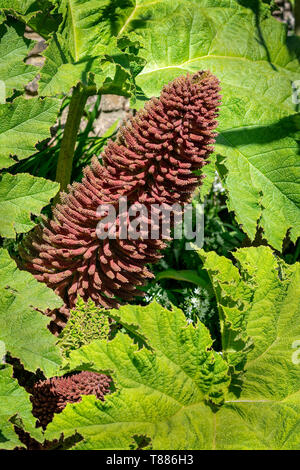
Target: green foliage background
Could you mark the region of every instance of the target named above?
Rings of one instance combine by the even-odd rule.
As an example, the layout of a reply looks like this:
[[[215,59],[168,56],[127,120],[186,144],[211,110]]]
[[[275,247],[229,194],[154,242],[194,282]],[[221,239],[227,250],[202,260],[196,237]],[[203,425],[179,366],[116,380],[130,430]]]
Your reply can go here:
[[[296,102],[292,84],[300,78],[300,40],[272,17],[269,2],[257,0],[89,0],[0,0],[0,51],[1,101],[0,108],[0,213],[1,217],[0,292],[0,449],[23,447],[15,428],[26,430],[37,442],[77,434],[82,436],[75,449],[133,449],[143,445],[155,449],[300,449],[300,369],[297,346],[300,336],[299,286],[300,220],[299,106]],[[102,312],[90,302],[86,305],[80,298],[66,328],[58,340],[46,329],[50,319],[41,313],[48,309],[60,308],[62,302],[53,292],[17,267],[17,245],[39,220],[41,214],[51,214],[51,202],[59,190],[55,173],[64,134],[62,116],[69,106],[71,89],[79,84],[88,96],[98,95],[93,110],[84,110],[85,126],[78,132],[71,181],[80,180],[83,168],[95,153],[99,155],[108,138],[115,138],[116,122],[104,136],[97,138],[90,135],[99,112],[101,95],[110,93],[129,97],[132,109],[139,109],[150,97],[159,95],[163,85],[179,75],[196,72],[200,69],[209,69],[221,80],[222,102],[215,153],[205,170],[206,182],[194,196],[194,203],[205,202],[205,243],[202,252],[184,250],[185,239],[175,241],[166,249],[163,260],[153,268],[157,278],[145,288],[146,296],[116,311]],[[45,436],[35,425],[28,393],[19,385],[12,366],[16,358],[27,371],[50,377],[81,370],[110,373],[116,390],[102,402],[93,397],[84,397],[80,403],[67,406],[48,427]],[[27,56],[36,43],[24,37],[25,24],[47,40],[42,69],[27,64]],[[28,99],[25,95],[24,86],[38,75],[38,96]]]

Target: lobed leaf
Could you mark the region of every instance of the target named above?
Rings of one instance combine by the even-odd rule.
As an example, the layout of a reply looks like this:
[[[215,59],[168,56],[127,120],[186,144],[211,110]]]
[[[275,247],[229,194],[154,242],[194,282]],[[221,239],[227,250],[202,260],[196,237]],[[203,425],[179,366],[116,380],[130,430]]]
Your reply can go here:
[[[72,353],[69,368],[77,370],[85,369],[111,373],[118,390],[101,402],[92,397],[84,397],[81,403],[67,406],[61,414],[57,415],[46,431],[47,438],[58,437],[62,431],[66,437],[78,432],[84,439],[74,447],[78,449],[122,449],[137,448],[136,436],[150,437],[152,449],[295,449],[299,448],[300,410],[300,362],[294,358],[295,339],[300,337],[298,326],[300,318],[299,265],[288,266],[276,260],[268,247],[240,249],[236,255],[239,265],[239,269],[228,260],[213,253],[201,254],[213,283],[221,313],[223,344],[227,349],[219,353],[214,352],[207,330],[201,323],[187,326],[180,310],[167,311],[155,303],[147,307],[129,306],[108,312],[136,337],[140,337],[145,344],[141,349],[125,334],[120,332],[111,343],[96,341]],[[238,332],[245,345],[251,338],[252,348],[235,348]],[[225,358],[229,361],[232,380],[229,388]],[[236,369],[239,374],[239,383],[231,372]],[[210,407],[212,401],[220,405]]]
[[[300,263],[290,266],[277,259],[266,246],[246,250],[240,249],[235,256],[241,267],[242,276],[252,279],[253,295],[247,321],[246,331],[253,341],[255,346],[247,358],[241,396],[246,399],[256,399],[263,396],[269,400],[284,400],[288,402],[292,399],[299,400],[300,380],[300,369],[293,357],[295,344],[300,338]]]
[[[108,0],[64,0],[59,3],[58,11],[62,16],[63,20],[57,34],[53,35],[44,54],[46,60],[41,72],[41,76],[39,88],[40,92],[43,96],[51,96],[68,93],[71,87],[80,82],[87,86],[94,86],[103,93],[112,93],[129,96],[135,91],[134,78],[143,67],[145,61],[136,55],[135,50],[136,41],[132,42],[129,38],[118,36],[118,16],[127,6],[127,1],[118,2],[117,6]]]
[[[50,320],[35,309],[43,310],[52,309],[60,307],[62,303],[52,290],[48,289],[44,284],[40,283],[30,274],[26,272],[18,270],[16,264],[9,256],[7,250],[1,249],[0,252],[0,339],[5,345],[6,349],[12,356],[20,359],[26,369],[33,372],[39,368],[43,370],[46,376],[51,377],[57,372],[62,362],[59,348],[55,345],[56,341],[54,337],[46,327]]]
[[[299,129],[299,121],[295,118],[296,106],[293,102],[293,93],[292,83],[299,78],[300,39],[296,37],[287,37],[285,27],[272,17],[268,6],[260,0],[243,1],[239,0],[188,0],[184,3],[178,0],[160,0],[153,2],[146,0],[136,0],[135,5],[123,20],[123,32],[133,31],[142,38],[144,46],[140,53],[148,62],[135,81],[142,92],[140,100],[159,95],[162,86],[177,76],[207,68],[220,79],[223,97],[219,125],[219,134],[216,151],[225,157],[223,163],[228,171],[223,180],[228,192],[228,207],[235,212],[237,219],[252,240],[255,236],[257,227],[262,227],[266,238],[274,248],[281,250],[283,240],[288,230],[294,242],[300,234],[300,201],[299,182],[300,178],[299,149],[295,134]]]
[[[16,162],[12,157],[17,156],[19,160],[26,158],[36,151],[35,144],[46,139],[50,136],[50,127],[55,124],[60,104],[59,100],[52,98],[46,98],[42,100],[38,98],[33,98],[29,100],[19,96],[13,103],[0,104],[0,168],[5,168],[12,165]]]
[[[40,11],[41,6],[39,1],[37,0],[0,0],[0,9],[6,11],[11,11],[17,13],[26,17],[26,19],[30,18],[32,15],[36,14],[36,12]]]
[[[129,448],[133,443],[133,436],[137,434],[150,435],[156,448],[161,448],[157,440],[168,440],[170,431],[174,440],[172,445],[178,448],[178,439],[190,438],[189,445],[195,449],[199,439],[204,443],[205,439],[200,437],[204,432],[197,428],[196,435],[193,435],[195,429],[192,417],[202,415],[208,419],[212,412],[209,406],[205,405],[206,399],[218,403],[222,402],[228,383],[227,366],[222,357],[211,349],[212,341],[205,326],[200,323],[195,327],[187,322],[183,313],[176,308],[171,312],[164,309],[156,302],[147,307],[127,306],[110,311],[109,315],[116,319],[126,328],[145,341],[147,345],[140,349],[127,334],[120,333],[110,342],[96,341],[70,354],[70,369],[84,369],[109,372],[120,390],[107,399],[103,404],[89,397],[80,404],[80,409],[68,405],[64,412],[56,417],[48,429],[47,438],[56,435],[59,429],[67,436],[72,434],[75,429],[86,438],[83,448]],[[188,427],[184,426],[190,418],[191,422]]]
[[[2,222],[0,233],[1,237],[14,238],[17,233],[29,232],[35,225],[30,218],[30,214],[39,215],[42,208],[49,203],[51,199],[55,196],[59,189],[59,184],[42,178],[38,178],[28,174],[22,174],[12,175],[7,173],[0,176],[1,185],[0,186],[0,215]]]
[[[240,275],[239,271],[228,258],[221,257],[214,252],[207,253],[202,250],[198,252],[204,263],[203,267],[209,274],[214,291],[218,306],[220,323],[222,346],[222,351],[229,364],[239,370],[243,370],[250,349],[253,345],[253,342],[247,333],[245,324],[250,305],[253,300],[253,290],[243,279]]]
[[[35,420],[31,413],[32,405],[29,399],[29,396],[24,388],[20,387],[16,379],[12,378],[13,372],[11,365],[0,365],[0,450],[11,450],[17,447],[23,447],[17,435],[14,431],[14,423],[31,434],[31,436],[38,440],[42,441],[42,435],[40,430],[35,428]]]
[[[244,350],[236,350],[243,353],[245,361],[240,393],[243,397],[254,398],[263,396],[267,399],[284,399],[289,395],[298,392],[300,388],[300,379],[299,372],[292,360],[293,346],[300,336],[299,320],[300,314],[300,287],[299,278],[300,272],[299,263],[289,266],[276,259],[269,248],[261,246],[256,248],[240,249],[234,255],[239,264],[239,270],[226,258],[220,257],[213,253],[206,254],[202,251],[201,255],[205,260],[204,267],[210,274],[215,290],[218,303],[223,330],[222,340],[223,344],[223,352],[228,356],[229,362],[235,363],[232,359],[234,355],[234,340],[239,339],[238,345],[242,348],[241,338],[247,339],[251,338],[254,347]]]
[[[32,45],[32,41],[30,41],[24,37],[25,27],[21,24],[14,21],[8,21],[0,26],[0,67],[1,87],[5,87],[3,91],[1,88],[1,102],[5,101],[6,98],[11,96],[14,90],[23,90],[24,86],[30,81],[33,80],[37,73],[37,68],[34,66],[25,64],[25,60]]]
[[[48,37],[52,32],[56,30],[60,21],[59,15],[55,14],[54,9],[55,0],[0,0],[0,14],[5,15],[5,14],[12,15],[16,18],[25,23],[31,28],[39,33],[42,37]]]

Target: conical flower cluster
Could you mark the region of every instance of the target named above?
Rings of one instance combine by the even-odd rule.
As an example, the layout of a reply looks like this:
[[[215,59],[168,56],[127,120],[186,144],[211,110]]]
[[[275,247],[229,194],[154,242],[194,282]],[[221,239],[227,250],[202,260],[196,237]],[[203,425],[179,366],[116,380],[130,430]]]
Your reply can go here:
[[[80,401],[82,395],[95,395],[98,399],[103,400],[105,395],[109,392],[110,388],[111,380],[107,375],[99,374],[85,371],[68,377],[56,377],[46,380],[40,381],[35,384],[31,392],[32,393],[31,400],[33,407],[32,413],[38,420],[38,424],[45,429],[49,422],[51,422],[55,413],[60,413],[68,403],[74,403]]]
[[[213,150],[212,145],[215,141],[218,110],[220,102],[218,79],[209,72],[202,72],[177,78],[164,87],[159,98],[152,98],[141,111],[120,129],[116,141],[110,141],[102,155],[102,164],[95,156],[91,165],[85,168],[82,183],[72,183],[67,194],[63,194],[53,213],[53,220],[46,220],[31,233],[20,250],[24,269],[33,273],[38,280],[46,283],[64,300],[65,306],[60,312],[52,313],[52,317],[57,327],[63,327],[68,315],[68,309],[73,307],[79,294],[84,300],[91,298],[96,304],[109,308],[118,306],[120,301],[127,301],[142,293],[136,287],[143,285],[152,275],[145,265],[158,261],[161,256],[160,252],[166,245],[162,237],[153,239],[140,236],[137,240],[130,236],[124,239],[120,235],[121,221],[129,226],[131,222],[130,213],[120,214],[118,210],[120,198],[126,197],[129,205],[142,204],[147,207],[165,204],[171,206],[176,203],[183,207],[203,177],[198,170],[202,169]],[[96,229],[100,219],[97,208],[102,205],[113,205],[117,210],[114,238],[99,239]]]

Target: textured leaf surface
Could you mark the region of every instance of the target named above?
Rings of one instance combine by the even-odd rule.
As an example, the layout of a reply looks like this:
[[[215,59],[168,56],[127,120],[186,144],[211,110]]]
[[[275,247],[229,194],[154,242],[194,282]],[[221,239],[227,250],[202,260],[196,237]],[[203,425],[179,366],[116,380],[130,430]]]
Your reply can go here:
[[[28,231],[33,228],[35,224],[31,221],[30,214],[38,215],[43,207],[48,204],[51,199],[59,191],[59,184],[42,178],[33,177],[29,174],[19,174],[15,175],[5,174],[0,177],[0,213],[1,221],[0,235],[3,237],[14,238],[17,233],[23,233]]]
[[[300,382],[300,368],[293,360],[293,345],[300,337],[300,267],[299,263],[289,266],[279,261],[273,256],[268,248],[260,247],[256,249],[239,250],[235,256],[241,266],[242,275],[247,279],[248,275],[253,279],[252,283],[253,295],[247,321],[247,333],[253,340],[255,346],[248,356],[242,392],[242,397],[255,399],[262,396],[270,400],[286,400],[294,394],[299,398]]]
[[[239,249],[235,255],[239,266],[238,270],[228,259],[218,256],[214,253],[202,254],[205,259],[204,268],[208,270],[213,282],[219,306],[221,321],[224,327],[222,336],[224,356],[240,371],[241,365],[238,360],[242,360],[244,371],[237,380],[233,379],[231,392],[220,415],[220,426],[230,425],[230,433],[221,437],[220,448],[235,449],[235,442],[240,442],[240,449],[280,449],[299,449],[300,409],[300,372],[299,361],[295,360],[295,347],[300,337],[300,268],[299,264],[289,266],[276,259],[269,248],[265,247]]]
[[[43,37],[47,38],[53,31],[56,31],[60,20],[59,16],[53,11],[55,2],[55,0],[25,0],[27,1],[19,0],[0,0],[0,13],[10,14],[24,22],[31,28]]]
[[[227,367],[221,357],[212,351],[208,351],[212,344],[209,332],[203,324],[199,323],[196,328],[188,324],[186,319],[181,310],[174,308],[173,312],[163,309],[158,303],[153,303],[148,307],[133,306],[126,306],[118,310],[111,310],[109,314],[125,327],[146,342],[156,354],[154,355],[144,348],[139,351],[137,347],[127,335],[119,334],[114,341],[107,343],[96,341],[70,355],[72,367],[84,363],[92,363],[88,359],[90,349],[93,353],[92,367],[103,367],[114,375],[114,369],[119,384],[126,387],[139,387],[143,384],[147,389],[147,381],[154,383],[157,379],[161,382],[158,386],[162,386],[175,380],[183,386],[173,392],[176,396],[193,401],[193,397],[208,397],[214,401],[218,402],[222,399],[227,380]],[[131,366],[129,375],[127,360],[117,365],[113,358],[119,361],[118,349],[125,358],[129,355],[137,358],[137,362]],[[154,366],[153,371],[148,365],[147,372],[142,367],[150,360]],[[163,377],[164,366],[171,377]],[[187,388],[192,388],[193,392],[188,399]],[[178,374],[178,378],[174,378],[174,372]],[[198,367],[199,363],[203,366],[202,370]],[[140,368],[138,363],[139,359],[142,363]]]
[[[0,9],[5,10],[10,10],[21,15],[24,15],[27,19],[36,13],[40,8],[40,2],[36,0],[0,0]]]
[[[15,22],[9,22],[6,24],[2,24],[0,27],[0,68],[1,86],[5,86],[5,96],[1,96],[2,99],[11,96],[13,90],[23,90],[24,85],[25,85],[34,78],[37,73],[37,68],[33,66],[25,64],[24,60],[33,44],[32,42],[24,38],[24,33],[25,27]]]
[[[262,395],[269,399],[284,399],[287,395],[297,393],[300,388],[300,379],[299,372],[292,360],[293,350],[293,345],[300,336],[299,320],[300,316],[300,286],[299,277],[300,273],[299,264],[289,266],[277,260],[269,248],[263,247],[238,250],[234,255],[239,264],[239,270],[226,258],[220,257],[213,252],[206,254],[202,251],[202,256],[205,260],[204,267],[211,276],[218,303],[223,331],[223,353],[228,356],[229,362],[235,363],[234,357],[242,353],[246,362],[245,367],[246,371],[243,376],[242,395],[254,398]],[[245,345],[242,340],[248,341],[248,349],[243,349]],[[265,375],[267,368],[270,372]]]
[[[55,338],[46,327],[50,319],[34,309],[45,310],[48,308],[52,309],[61,306],[61,301],[54,293],[54,292],[38,281],[30,274],[26,272],[18,270],[16,264],[9,256],[6,250],[1,249],[0,254],[0,340],[4,342],[7,351],[14,357],[19,358],[27,370],[34,371],[38,368],[42,369],[47,376],[54,376],[61,364],[61,358],[59,350],[55,345]]]
[[[70,368],[111,372],[118,391],[107,397],[104,403],[86,396],[80,404],[68,405],[62,414],[57,415],[47,431],[48,439],[63,433],[68,436],[78,431],[85,439],[75,447],[79,449],[127,449],[134,445],[134,436],[149,436],[154,449],[298,449],[300,442],[300,364],[292,359],[294,342],[300,335],[298,327],[300,318],[299,265],[289,266],[277,261],[268,247],[240,249],[236,255],[239,265],[239,270],[228,260],[212,253],[206,254],[205,266],[212,278],[221,310],[220,315],[222,325],[226,314],[226,328],[222,328],[224,345],[223,358],[211,350],[211,342],[206,329],[202,324],[184,326],[182,313],[177,309],[170,313],[156,304],[145,307],[128,306],[109,313],[137,338],[150,347],[139,349],[128,336],[120,332],[111,343],[97,341],[74,352],[71,356]],[[226,393],[224,402],[214,410],[208,404],[208,398],[222,398],[215,395],[218,389]],[[225,358],[229,361],[231,373],[236,370],[227,393]],[[207,357],[215,358],[214,368],[207,369]],[[244,348],[236,348],[238,333]],[[244,347],[250,337],[252,347]]]
[[[249,349],[253,346],[253,342],[247,334],[246,327],[246,320],[248,312],[250,308],[250,304],[253,299],[253,287],[245,283],[239,272],[238,268],[227,258],[218,256],[215,252],[211,252],[207,253],[202,250],[199,252],[204,264],[203,268],[206,269],[211,279],[218,305],[220,324],[222,335],[222,349],[224,356],[230,365],[235,367],[239,370],[243,370]]]
[[[225,157],[224,163],[227,169],[225,184],[229,192],[228,207],[235,211],[237,219],[252,240],[255,236],[257,223],[264,229],[265,236],[272,245],[280,250],[288,228],[293,241],[300,235],[300,195],[299,184],[300,176],[299,147],[293,136],[299,126],[292,116],[295,112],[295,106],[292,101],[292,82],[299,78],[300,39],[296,37],[287,38],[284,26],[271,17],[268,6],[259,1],[215,0],[188,0],[184,3],[178,0],[162,0],[154,2],[146,0],[137,0],[135,7],[130,10],[123,26],[124,33],[133,30],[143,38],[145,48],[142,52],[148,63],[137,78],[137,83],[146,97],[158,96],[163,85],[178,75],[195,72],[201,69],[210,69],[221,81],[223,100],[220,116],[219,135],[216,150]]]
[[[59,4],[58,12],[64,17],[58,33],[53,36],[44,54],[46,61],[41,73],[40,87],[39,90],[43,96],[53,96],[57,94],[66,93],[81,80],[85,83],[89,83],[89,74],[92,68],[97,68],[95,61],[95,54],[93,49],[97,44],[102,42],[101,34],[101,22],[103,11],[109,2],[106,0],[63,0]]]
[[[41,432],[35,428],[35,420],[31,413],[32,405],[24,388],[20,387],[16,379],[12,378],[13,371],[11,366],[7,365],[3,366],[0,365],[0,449],[11,450],[17,446],[23,447],[16,434],[13,428],[13,424],[10,420],[17,424],[20,428],[25,428],[34,438],[42,440]]]
[[[20,160],[26,158],[36,151],[35,144],[46,139],[50,136],[50,127],[55,124],[60,103],[58,99],[48,98],[41,100],[37,98],[33,98],[29,100],[19,97],[14,102],[0,105],[0,168],[8,167],[14,164],[15,160],[10,157],[15,156]]]
[[[182,312],[176,308],[172,313],[155,304],[147,307],[127,306],[117,311],[110,311],[110,315],[117,319],[130,331],[150,345],[151,350],[145,347],[139,350],[137,346],[128,335],[119,333],[115,339],[109,343],[98,341],[71,353],[71,367],[109,371],[121,390],[106,400],[105,404],[97,403],[90,397],[81,404],[87,412],[90,407],[94,408],[88,423],[84,417],[81,423],[77,411],[85,416],[85,411],[67,406],[66,413],[57,416],[53,424],[49,426],[49,437],[57,432],[59,428],[67,435],[73,433],[74,427],[88,439],[83,448],[128,448],[132,442],[132,436],[137,433],[150,434],[155,441],[163,436],[167,439],[170,428],[174,425],[178,431],[182,429],[182,443],[187,434],[191,437],[191,447],[196,445],[197,437],[193,435],[193,426],[183,426],[191,417],[195,409],[199,415],[210,415],[210,408],[204,405],[204,399],[221,402],[228,383],[227,366],[220,356],[211,350],[212,341],[206,328],[200,323],[195,327],[188,324]],[[90,438],[91,424],[94,429]],[[173,442],[176,449],[178,444]]]
[[[131,95],[134,88],[134,77],[143,68],[144,60],[136,55],[134,44],[127,38],[117,38],[119,28],[118,23],[118,16],[127,11],[128,2],[123,0],[116,5],[108,0],[63,0],[59,5],[58,11],[62,14],[63,20],[58,32],[52,38],[44,54],[46,61],[42,69],[39,89],[42,96],[52,96],[68,92],[72,86],[76,85],[79,81],[86,85],[96,84],[97,89],[105,93],[114,93],[124,95]]]

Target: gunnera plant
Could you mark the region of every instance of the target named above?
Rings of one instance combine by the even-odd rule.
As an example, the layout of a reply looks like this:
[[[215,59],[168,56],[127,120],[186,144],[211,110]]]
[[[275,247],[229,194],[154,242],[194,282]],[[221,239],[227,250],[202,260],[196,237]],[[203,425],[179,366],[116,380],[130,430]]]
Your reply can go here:
[[[200,71],[195,74],[177,78],[164,87],[159,98],[152,98],[141,111],[120,129],[115,142],[110,141],[101,156],[102,165],[95,156],[91,165],[84,168],[84,176],[81,183],[74,183],[68,187],[68,194],[62,193],[60,203],[53,209],[53,220],[46,219],[31,232],[19,250],[22,259],[21,268],[28,270],[40,281],[53,289],[66,303],[60,311],[46,313],[52,317],[51,330],[57,333],[65,324],[69,315],[69,309],[74,307],[78,294],[85,300],[91,298],[96,304],[107,308],[118,307],[121,301],[129,301],[142,292],[136,287],[143,285],[153,276],[145,266],[149,263],[154,263],[162,256],[159,251],[166,247],[166,241],[160,237],[156,239],[134,238],[129,235],[126,239],[120,238],[121,214],[117,212],[114,238],[99,239],[96,231],[99,220],[98,206],[113,205],[117,211],[120,198],[126,196],[128,205],[143,204],[147,207],[165,204],[171,206],[176,203],[181,207],[190,200],[192,193],[204,177],[200,170],[205,166],[213,149],[212,145],[215,141],[220,91],[218,79],[208,71]],[[126,213],[121,216],[128,226],[131,222],[130,215]]]
[[[103,400],[105,395],[110,392],[111,378],[103,374],[94,373],[85,371],[66,377],[54,377],[50,379],[40,381],[35,384],[32,389],[31,401],[33,406],[32,413],[38,420],[37,425],[45,429],[49,422],[51,422],[55,413],[60,413],[68,403],[73,403],[81,401],[81,395],[95,395],[98,399]]]

